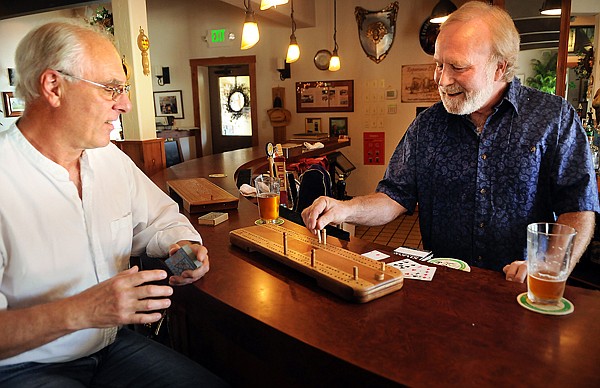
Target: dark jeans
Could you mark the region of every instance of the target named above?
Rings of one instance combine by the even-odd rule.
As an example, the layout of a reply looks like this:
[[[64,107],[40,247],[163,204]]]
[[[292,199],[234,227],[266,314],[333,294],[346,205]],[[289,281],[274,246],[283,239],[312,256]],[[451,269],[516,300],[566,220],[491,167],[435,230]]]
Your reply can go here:
[[[171,349],[144,337],[128,329],[124,328],[119,331],[115,342],[95,354],[65,363],[38,363],[30,362],[0,367],[0,387],[58,387],[62,388],[79,387],[218,387],[228,386],[222,380],[198,364]]]

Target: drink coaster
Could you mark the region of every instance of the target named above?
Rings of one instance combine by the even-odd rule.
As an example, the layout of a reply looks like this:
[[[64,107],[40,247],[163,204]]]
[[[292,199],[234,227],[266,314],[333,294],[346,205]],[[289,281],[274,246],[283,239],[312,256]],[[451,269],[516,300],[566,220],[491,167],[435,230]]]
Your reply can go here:
[[[284,223],[284,219],[282,218],[277,218],[274,223],[268,223],[271,224],[276,225],[280,225]],[[263,225],[267,224],[266,222],[261,219],[257,219],[255,222],[256,225]]]
[[[574,310],[574,305],[564,297],[559,301],[558,305],[553,305],[535,304],[527,298],[527,292],[518,295],[517,300],[520,305],[525,308],[532,311],[543,314],[550,315],[566,315],[572,313]]]
[[[470,266],[465,262],[461,260],[452,258],[434,258],[427,261],[430,263],[436,264],[463,271],[470,272],[471,270]]]

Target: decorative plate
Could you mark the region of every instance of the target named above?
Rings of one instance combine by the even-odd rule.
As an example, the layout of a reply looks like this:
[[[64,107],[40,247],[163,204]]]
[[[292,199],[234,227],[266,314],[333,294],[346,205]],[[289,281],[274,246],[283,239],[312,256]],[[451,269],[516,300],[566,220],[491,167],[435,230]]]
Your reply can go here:
[[[332,55],[331,52],[325,49],[322,49],[317,52],[314,57],[314,63],[316,67],[320,70],[328,70],[329,66],[329,63]]]

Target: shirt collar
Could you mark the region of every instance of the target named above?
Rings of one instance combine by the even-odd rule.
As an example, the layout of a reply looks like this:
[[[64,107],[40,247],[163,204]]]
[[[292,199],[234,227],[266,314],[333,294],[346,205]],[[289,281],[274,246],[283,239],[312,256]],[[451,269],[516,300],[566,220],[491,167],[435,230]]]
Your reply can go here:
[[[503,98],[500,103],[497,107],[501,105],[506,101],[512,105],[514,110],[517,115],[519,114],[519,102],[518,98],[521,90],[522,85],[520,81],[517,77],[514,77],[512,81],[508,85],[507,91],[505,93]]]

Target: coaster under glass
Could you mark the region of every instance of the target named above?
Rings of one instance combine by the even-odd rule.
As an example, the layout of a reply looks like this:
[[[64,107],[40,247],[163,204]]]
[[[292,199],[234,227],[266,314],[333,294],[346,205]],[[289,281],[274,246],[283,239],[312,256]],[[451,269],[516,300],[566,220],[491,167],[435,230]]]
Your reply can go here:
[[[550,315],[566,315],[572,313],[574,310],[574,305],[563,296],[557,305],[545,304],[537,304],[528,299],[527,292],[517,295],[517,300],[520,305],[528,310],[543,314]]]
[[[278,218],[273,222],[265,222],[265,221],[261,219],[257,219],[255,222],[256,225],[263,225],[267,224],[280,225],[284,223],[284,219],[282,218]]]

